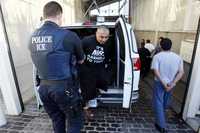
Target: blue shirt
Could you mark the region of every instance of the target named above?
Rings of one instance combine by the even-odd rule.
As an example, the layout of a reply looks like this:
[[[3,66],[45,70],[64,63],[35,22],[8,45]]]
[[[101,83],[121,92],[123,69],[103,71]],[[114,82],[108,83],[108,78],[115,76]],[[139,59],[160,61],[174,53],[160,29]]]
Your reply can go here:
[[[157,70],[160,74],[161,79],[166,83],[170,83],[173,82],[173,81],[175,77],[179,70],[180,71],[184,71],[183,68],[183,62],[182,58],[173,52],[169,51],[163,51],[159,53],[154,56],[153,59],[151,69]],[[156,80],[158,80],[156,76],[155,79]]]

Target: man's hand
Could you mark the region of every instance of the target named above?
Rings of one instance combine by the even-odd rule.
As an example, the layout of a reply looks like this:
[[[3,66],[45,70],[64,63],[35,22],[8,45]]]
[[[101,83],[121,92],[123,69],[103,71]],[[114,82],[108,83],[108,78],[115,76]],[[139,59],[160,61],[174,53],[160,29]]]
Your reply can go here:
[[[169,92],[172,88],[171,87],[169,84],[164,84],[164,87],[165,91]]]
[[[174,83],[168,84],[170,83],[164,85],[165,89],[167,92],[171,91],[171,89],[175,87],[176,84]]]
[[[80,60],[79,62],[78,60],[78,64],[83,64],[84,62],[84,60]]]
[[[160,81],[164,87],[164,88],[167,92],[171,91],[171,89],[175,87],[177,81],[175,80],[171,83],[165,83],[161,78],[159,71],[158,71],[154,69],[154,73],[155,75]]]

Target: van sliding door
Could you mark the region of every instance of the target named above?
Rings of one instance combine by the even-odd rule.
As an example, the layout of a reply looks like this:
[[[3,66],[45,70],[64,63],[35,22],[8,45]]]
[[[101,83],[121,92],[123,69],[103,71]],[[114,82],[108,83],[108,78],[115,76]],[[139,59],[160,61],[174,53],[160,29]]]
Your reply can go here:
[[[123,108],[129,108],[130,106],[132,92],[133,84],[133,66],[131,56],[131,54],[130,49],[131,51],[130,44],[130,39],[128,35],[128,31],[127,30],[126,25],[122,18],[121,17],[117,20],[116,25],[116,34],[117,38],[119,45],[118,43],[119,49],[119,54],[118,52],[119,58],[120,58],[118,63],[121,63],[116,65],[118,66],[117,70],[119,70],[119,77],[117,77],[120,81],[120,77],[123,78],[123,83],[122,81],[123,89]]]

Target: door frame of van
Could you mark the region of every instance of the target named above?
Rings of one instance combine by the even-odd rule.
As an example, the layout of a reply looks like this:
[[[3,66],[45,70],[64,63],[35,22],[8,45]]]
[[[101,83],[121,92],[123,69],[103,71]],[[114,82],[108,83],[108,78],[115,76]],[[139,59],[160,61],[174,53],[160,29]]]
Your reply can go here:
[[[194,45],[192,57],[190,70],[189,71],[188,77],[186,85],[186,89],[184,94],[183,101],[181,108],[181,110],[180,114],[181,118],[182,118],[186,117],[184,115],[184,110],[186,106],[186,101],[187,103],[186,99],[187,101],[187,97],[189,90],[189,86],[191,82],[191,78],[194,65],[196,54],[198,43],[199,38],[200,34],[200,16],[199,18],[197,32],[195,39],[195,43]]]
[[[122,16],[121,16],[117,19],[116,24],[117,26],[118,22],[121,26],[121,29],[123,25],[124,25],[126,37],[128,39],[127,42],[128,40],[128,44],[129,50],[128,48],[129,52],[129,57],[126,58],[130,58],[130,59],[132,63],[131,52],[131,48],[130,41],[131,41],[128,35],[128,30],[126,24],[125,18]],[[131,66],[132,72],[131,70],[132,74],[131,86],[131,90],[129,102],[129,108],[131,108],[132,102],[131,103],[132,98],[133,88],[134,76],[134,72],[133,65],[131,62]],[[121,24],[120,20],[121,18],[122,22]],[[123,94],[123,100],[124,98],[124,92]],[[126,48],[125,50],[125,55],[126,53]],[[125,82],[122,83],[125,84]],[[125,37],[124,40],[125,42]],[[123,34],[124,36],[124,33]]]
[[[10,63],[12,72],[12,75],[15,83],[17,94],[19,99],[20,107],[21,105],[21,110],[24,111],[24,104],[22,98],[22,96],[20,90],[19,83],[16,72],[14,63],[11,50],[10,45],[10,44],[7,31],[5,21],[3,12],[1,2],[0,5],[0,17],[2,25],[5,38],[5,39],[7,46],[7,50]]]

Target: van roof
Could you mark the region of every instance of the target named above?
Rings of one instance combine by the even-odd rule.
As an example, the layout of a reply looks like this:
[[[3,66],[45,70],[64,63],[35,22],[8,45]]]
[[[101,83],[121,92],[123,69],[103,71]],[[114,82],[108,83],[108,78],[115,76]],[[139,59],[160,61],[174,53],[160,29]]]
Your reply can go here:
[[[74,23],[70,25],[64,26],[63,27],[68,29],[69,28],[96,28],[101,25],[105,25],[109,27],[110,28],[114,28],[115,24],[115,22],[104,22],[102,23],[97,23],[85,24],[85,25],[82,23]]]

